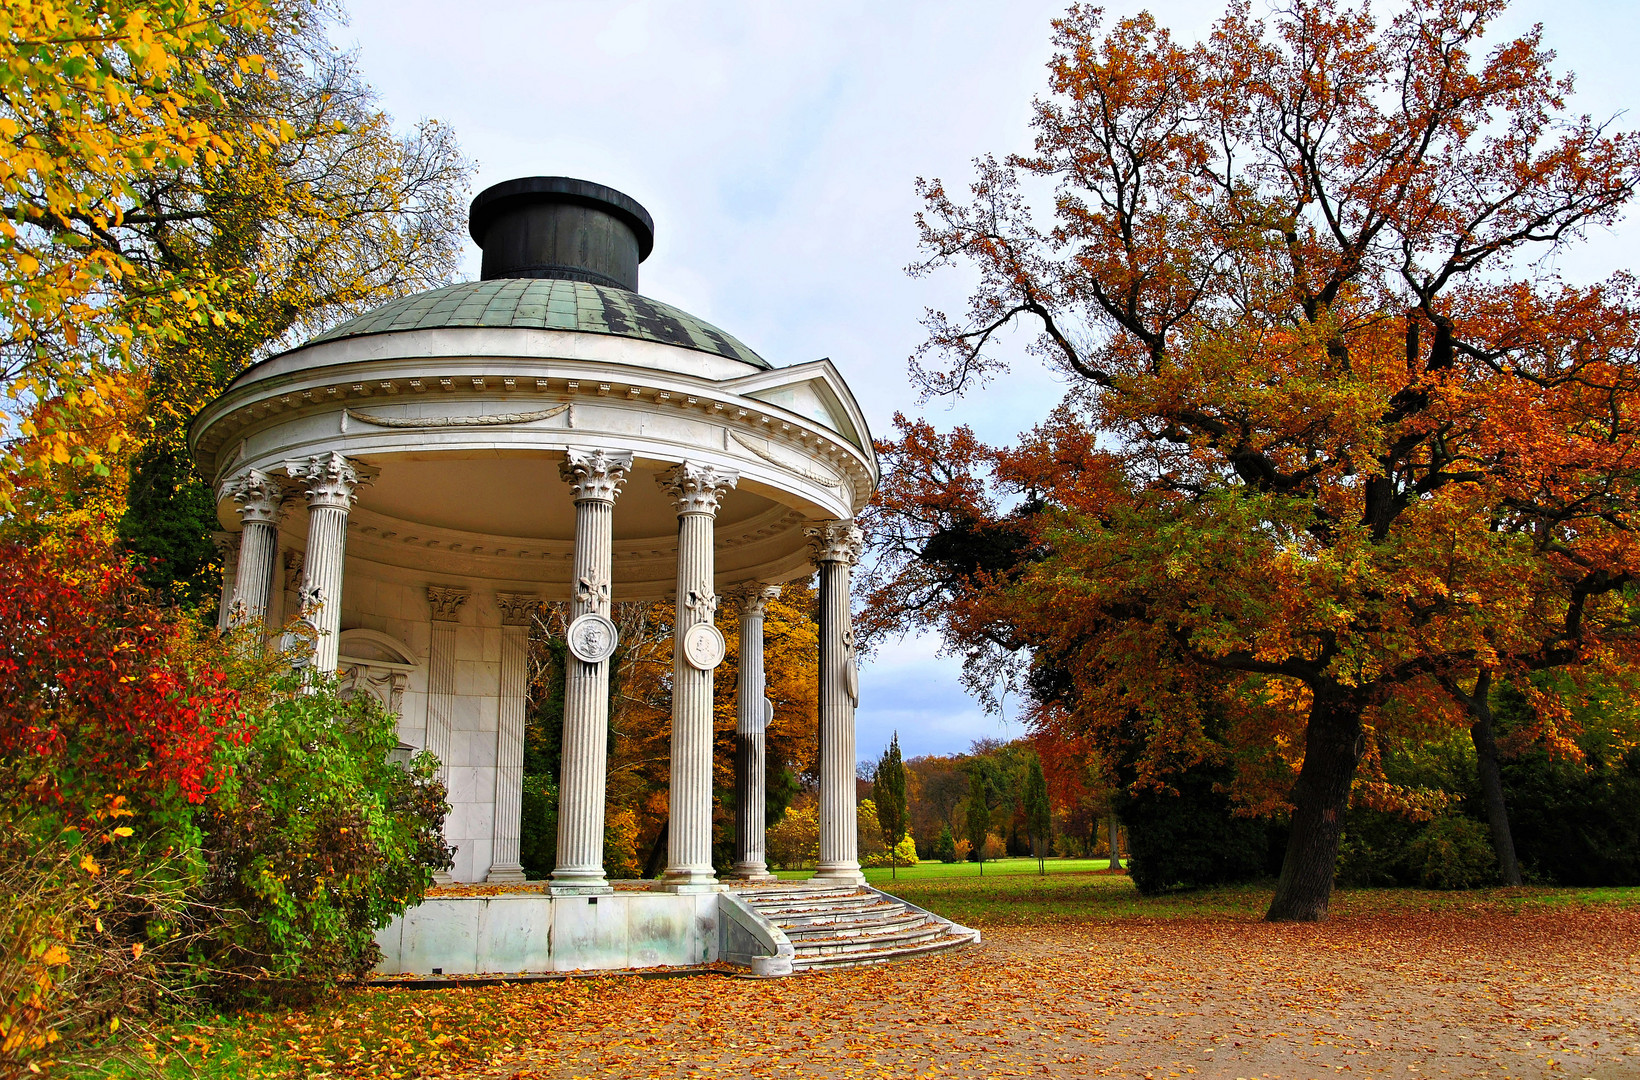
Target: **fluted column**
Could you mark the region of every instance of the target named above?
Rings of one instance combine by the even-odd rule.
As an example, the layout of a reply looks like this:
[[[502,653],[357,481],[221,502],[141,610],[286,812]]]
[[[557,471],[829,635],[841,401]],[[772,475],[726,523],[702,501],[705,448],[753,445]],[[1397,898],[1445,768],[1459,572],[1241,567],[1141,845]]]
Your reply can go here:
[[[674,669],[667,883],[681,892],[717,888],[711,859],[713,755],[713,671],[723,658],[725,642],[713,623],[717,602],[714,592],[714,521],[722,496],[738,482],[738,471],[684,461],[656,479],[673,499],[679,516],[678,567],[674,637]]]
[[[286,463],[286,472],[305,494],[309,512],[308,539],[304,562],[306,584],[302,591],[301,614],[318,631],[311,668],[322,674],[332,674],[336,671],[340,628],[347,517],[358,487],[373,480],[375,471],[334,451]]]
[[[447,784],[456,679],[456,634],[460,609],[470,596],[467,590],[438,586],[427,586],[426,593],[431,611],[428,681],[428,705],[424,749],[439,760],[438,778]]]
[[[566,636],[570,654],[567,658],[556,863],[552,878],[554,892],[601,892],[609,890],[603,868],[604,813],[607,759],[609,660],[617,643],[616,629],[609,617],[611,584],[613,507],[633,462],[631,452],[596,449],[568,449],[560,471],[564,480],[571,485],[576,513],[571,620]]]
[[[514,882],[526,879],[520,862],[524,731],[525,725],[529,636],[532,614],[542,601],[537,596],[506,593],[496,594],[502,617],[499,709],[492,835],[492,863],[486,878],[490,882]]]
[[[278,479],[256,469],[249,469],[225,482],[222,492],[236,503],[242,526],[229,620],[233,625],[250,624],[265,628],[269,601],[278,549],[278,520],[285,489]]]
[[[737,588],[732,595],[739,605],[739,665],[737,695],[736,770],[737,811],[736,816],[736,857],[732,875],[744,880],[769,880],[774,876],[767,870],[765,848],[765,802],[766,786],[765,733],[771,709],[766,694],[763,623],[766,602],[779,596],[780,588],[754,583]]]
[[[231,625],[233,600],[235,591],[241,534],[217,531],[210,534],[222,560],[222,585],[219,598],[219,608],[218,627],[219,631],[225,630]]]
[[[814,879],[830,882],[864,882],[857,858],[857,824],[855,790],[855,709],[858,703],[858,681],[850,607],[850,574],[861,553],[862,537],[852,521],[840,520],[805,529],[819,573],[819,733],[820,837],[819,865]]]
[[[426,723],[423,748],[439,761],[437,777],[449,792],[449,761],[454,713],[456,680],[456,634],[460,609],[471,595],[466,590],[439,586],[427,586],[426,593],[431,610]],[[452,881],[449,871],[437,871],[434,878],[440,884]]]

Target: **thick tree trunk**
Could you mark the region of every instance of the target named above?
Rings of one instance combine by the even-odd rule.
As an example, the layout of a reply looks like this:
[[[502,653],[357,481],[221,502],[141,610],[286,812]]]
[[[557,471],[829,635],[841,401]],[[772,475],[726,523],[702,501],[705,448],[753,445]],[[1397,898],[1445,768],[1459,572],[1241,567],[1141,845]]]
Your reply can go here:
[[[1512,832],[1505,802],[1489,697],[1491,671],[1483,669],[1477,679],[1474,692],[1467,703],[1474,720],[1471,729],[1472,740],[1477,753],[1477,767],[1494,850],[1497,858],[1501,877],[1505,885],[1518,887],[1522,884],[1518,862],[1512,838]]]
[[[1109,870],[1118,871],[1123,868],[1120,854],[1119,841],[1120,834],[1118,817],[1115,813],[1111,813],[1108,820],[1110,853]]]
[[[1307,726],[1304,763],[1292,793],[1293,810],[1290,837],[1275,895],[1265,918],[1271,921],[1318,921],[1326,919],[1341,836],[1353,778],[1364,747],[1360,703],[1354,696],[1335,690],[1317,689]]]

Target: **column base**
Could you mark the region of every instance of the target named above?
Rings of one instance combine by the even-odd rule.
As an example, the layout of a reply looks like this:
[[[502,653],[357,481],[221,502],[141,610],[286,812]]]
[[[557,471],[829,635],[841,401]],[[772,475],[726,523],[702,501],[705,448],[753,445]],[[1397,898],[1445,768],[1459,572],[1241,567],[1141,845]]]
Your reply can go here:
[[[838,866],[821,866],[809,881],[814,886],[853,885],[865,885],[865,877],[857,864]]]
[[[486,883],[520,883],[526,880],[524,872],[520,864],[514,863],[498,863],[492,865],[485,878]]]
[[[777,876],[768,870],[766,864],[757,863],[755,864],[736,864],[726,877],[738,882],[764,882],[778,880]]]
[[[658,891],[684,894],[718,892],[722,890],[723,886],[712,871],[686,870],[672,871],[668,870],[659,881],[656,887]]]
[[[601,895],[613,893],[613,888],[609,884],[603,872],[600,868],[597,872],[572,872],[564,873],[554,872],[548,886],[548,895]]]
[[[446,870],[440,870],[434,872],[433,879],[433,885],[445,885],[452,884],[454,880],[452,874]]]

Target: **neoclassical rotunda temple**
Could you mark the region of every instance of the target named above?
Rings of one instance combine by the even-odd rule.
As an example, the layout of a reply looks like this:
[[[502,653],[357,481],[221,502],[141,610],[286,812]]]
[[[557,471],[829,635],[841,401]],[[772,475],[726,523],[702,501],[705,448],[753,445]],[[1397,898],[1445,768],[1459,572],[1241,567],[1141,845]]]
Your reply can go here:
[[[448,839],[457,851],[451,881],[505,886],[525,879],[519,861],[527,648],[531,613],[545,600],[570,604],[557,863],[550,883],[431,898],[383,931],[384,972],[429,975],[688,965],[726,958],[770,975],[821,964],[864,961],[971,940],[973,934],[865,887],[856,854],[854,716],[858,695],[848,587],[861,542],[852,519],[872,494],[878,473],[864,417],[828,359],[777,368],[720,329],[637,292],[639,266],[654,246],[652,218],[635,200],[604,186],[564,177],[528,177],[489,187],[472,202],[469,233],[483,251],[481,279],[398,299],[248,369],[197,417],[190,438],[203,474],[215,478],[226,563],[222,618],[277,629],[299,619],[280,647],[396,712],[403,748],[437,756],[449,793]],[[603,871],[608,668],[618,634],[609,614],[614,600],[676,603],[669,836],[666,872],[655,882],[611,884]],[[820,573],[819,711],[821,832],[819,873],[800,890],[771,883],[764,861],[762,607],[773,586]],[[713,676],[725,653],[716,619],[732,610],[740,620],[738,841],[733,881],[719,882],[711,864]]]

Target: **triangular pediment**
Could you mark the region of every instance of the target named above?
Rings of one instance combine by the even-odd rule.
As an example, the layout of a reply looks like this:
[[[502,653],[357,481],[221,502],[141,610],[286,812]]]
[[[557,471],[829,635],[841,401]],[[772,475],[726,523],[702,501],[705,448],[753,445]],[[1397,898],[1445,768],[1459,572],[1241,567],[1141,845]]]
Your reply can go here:
[[[832,430],[871,456],[871,437],[863,415],[847,386],[829,359],[767,371],[731,381],[725,385],[741,395],[781,408]]]

